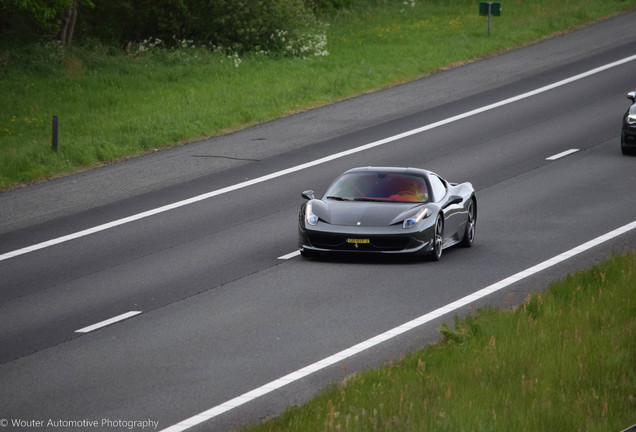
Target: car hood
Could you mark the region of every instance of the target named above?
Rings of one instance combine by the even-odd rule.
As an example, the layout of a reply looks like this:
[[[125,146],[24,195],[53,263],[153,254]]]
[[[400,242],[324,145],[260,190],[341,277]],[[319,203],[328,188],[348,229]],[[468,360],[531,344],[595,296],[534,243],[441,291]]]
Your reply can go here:
[[[348,201],[314,200],[312,206],[314,211],[319,218],[332,225],[381,227],[401,223],[406,219],[414,215],[425,204],[419,203],[372,202],[356,201]]]

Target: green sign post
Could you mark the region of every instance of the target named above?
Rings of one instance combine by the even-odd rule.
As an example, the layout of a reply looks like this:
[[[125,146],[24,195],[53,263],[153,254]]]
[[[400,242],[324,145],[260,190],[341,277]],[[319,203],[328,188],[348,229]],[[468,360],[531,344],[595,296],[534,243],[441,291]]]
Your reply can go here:
[[[501,3],[499,2],[481,1],[479,4],[479,12],[480,16],[488,16],[488,34],[492,33],[491,32],[491,16],[501,16]]]

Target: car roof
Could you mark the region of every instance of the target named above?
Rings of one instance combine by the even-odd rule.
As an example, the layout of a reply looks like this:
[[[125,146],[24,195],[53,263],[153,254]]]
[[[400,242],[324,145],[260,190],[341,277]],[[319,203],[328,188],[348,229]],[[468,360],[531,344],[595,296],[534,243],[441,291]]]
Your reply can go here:
[[[350,169],[344,173],[361,172],[373,172],[394,173],[411,174],[428,176],[432,173],[430,171],[418,168],[406,167],[381,167],[370,166],[366,167],[361,167]]]

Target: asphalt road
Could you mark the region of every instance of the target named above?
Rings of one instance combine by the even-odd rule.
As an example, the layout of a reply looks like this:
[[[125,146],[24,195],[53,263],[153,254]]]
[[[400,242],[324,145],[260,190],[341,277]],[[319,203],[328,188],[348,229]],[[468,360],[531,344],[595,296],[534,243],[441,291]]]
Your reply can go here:
[[[113,430],[113,422],[152,420],[164,429],[338,353],[635,221],[636,158],[622,156],[619,147],[620,119],[628,104],[624,94],[635,88],[636,59],[596,70],[636,54],[635,12],[568,35],[442,73],[403,86],[282,119],[238,133],[0,195],[0,423],[7,419],[7,430],[46,430],[47,421],[99,423],[99,430]],[[478,196],[477,241],[472,249],[447,249],[440,263],[388,258],[279,259],[296,250],[296,222],[301,190],[313,189],[321,194],[335,176],[352,166],[415,166],[429,169],[452,181],[472,181]],[[348,373],[383,363],[438,338],[437,326],[472,310],[467,305],[377,345],[245,402],[196,426],[191,430],[224,430],[276,414]],[[562,262],[510,284],[471,305],[512,305],[554,280],[636,245],[635,228]],[[140,312],[130,318],[93,331],[76,331],[128,312]],[[430,125],[436,126],[365,149],[360,146]],[[41,243],[85,230],[91,233],[48,246]],[[151,212],[131,222],[123,219],[144,212]],[[577,150],[554,160],[548,158],[569,150]],[[178,208],[155,210],[179,202]],[[25,427],[11,426],[19,419]]]

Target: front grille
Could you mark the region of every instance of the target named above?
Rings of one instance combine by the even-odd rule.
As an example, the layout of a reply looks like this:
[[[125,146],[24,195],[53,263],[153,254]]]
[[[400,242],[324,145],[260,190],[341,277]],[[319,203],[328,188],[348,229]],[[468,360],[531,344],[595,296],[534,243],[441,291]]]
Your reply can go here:
[[[372,244],[375,248],[383,250],[401,250],[406,248],[410,240],[406,237],[382,236],[380,237],[372,238],[371,241]]]
[[[352,238],[352,236],[337,234],[311,233],[309,236],[309,241],[314,247],[324,249],[348,251],[354,250],[363,251],[399,251],[407,248],[409,241],[408,237],[398,236],[354,236],[359,237],[369,238],[370,242],[356,244],[347,242],[347,238]]]
[[[315,247],[325,249],[336,249],[341,247],[346,244],[346,237],[337,235],[321,234],[310,234],[309,239],[310,243]]]

